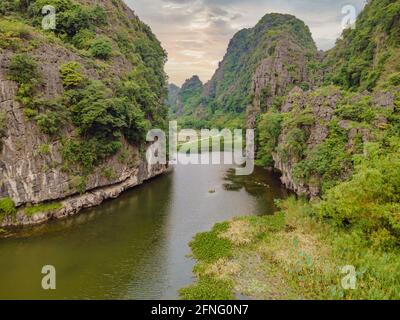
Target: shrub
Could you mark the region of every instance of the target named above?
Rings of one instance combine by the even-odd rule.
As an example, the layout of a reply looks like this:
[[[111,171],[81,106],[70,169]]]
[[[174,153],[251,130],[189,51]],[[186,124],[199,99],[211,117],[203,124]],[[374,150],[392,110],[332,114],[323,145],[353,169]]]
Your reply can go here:
[[[36,89],[38,85],[41,81],[41,77],[38,69],[38,65],[34,59],[29,55],[24,53],[22,54],[15,54],[11,59],[9,70],[9,78],[14,81],[16,81],[19,85],[18,91],[16,95],[16,99],[22,104],[26,107],[30,107],[33,102]]]
[[[45,134],[51,135],[55,135],[57,133],[63,128],[63,124],[68,120],[68,111],[59,99],[47,100],[35,97],[31,99],[29,106],[24,108],[24,112],[28,119],[35,121],[38,126],[40,131]]]
[[[114,133],[127,125],[123,114],[122,113],[124,108],[123,101],[112,97],[113,93],[100,81],[91,81],[86,87],[81,90],[74,92],[70,92],[69,102],[73,104],[69,107],[72,111],[74,124],[78,127],[80,133],[84,135],[91,134],[99,134],[103,136]]]
[[[390,246],[395,242],[400,244],[400,224],[398,215],[400,211],[400,142],[399,138],[392,138],[390,142],[390,146],[386,148],[376,143],[367,144],[367,156],[361,156],[357,158],[357,164],[355,173],[350,181],[342,183],[328,191],[322,202],[318,207],[318,211],[321,216],[331,218],[337,225],[348,225],[361,228],[372,244],[386,247]]]
[[[105,10],[102,6],[98,5],[97,5],[92,9],[90,11],[90,18],[93,23],[97,26],[103,26],[107,24],[107,14]]]
[[[18,51],[22,47],[24,42],[23,40],[27,40],[31,38],[30,29],[23,23],[18,21],[12,20],[8,20],[4,19],[0,21],[0,47],[6,49],[10,49],[14,51]]]
[[[61,127],[62,121],[62,119],[59,114],[53,111],[47,111],[36,115],[35,120],[41,132],[45,134],[52,135],[58,133]]]
[[[396,73],[390,76],[388,80],[388,85],[391,86],[400,86],[400,72]]]
[[[338,106],[335,111],[335,115],[342,119],[360,122],[365,122],[370,123],[375,117],[375,112],[371,105],[370,97],[358,98],[356,97],[357,101],[346,101],[349,102]]]
[[[48,144],[44,144],[40,146],[38,152],[39,150],[39,153],[44,155],[46,154],[50,154],[50,145]]]
[[[277,151],[279,155],[283,161],[288,161],[291,156],[294,160],[298,161],[302,159],[305,153],[306,147],[306,143],[309,137],[309,133],[302,129],[297,127],[295,127],[287,132],[284,138],[284,142],[278,146]]]
[[[83,82],[85,78],[82,72],[82,67],[78,62],[72,61],[61,65],[59,70],[60,72],[64,87],[69,88],[76,87],[80,86]]]
[[[149,122],[146,118],[144,113],[136,102],[134,92],[130,92],[127,88],[126,84],[119,83],[119,89],[114,92],[108,88],[100,81],[90,81],[83,88],[71,90],[67,90],[65,94],[65,102],[71,113],[73,123],[77,128],[79,133],[84,139],[69,140],[64,142],[63,151],[63,158],[67,165],[76,164],[82,168],[85,174],[89,174],[93,168],[108,156],[116,154],[118,150],[122,147],[120,139],[123,134],[131,143],[142,143],[150,126]]]
[[[14,201],[10,198],[4,198],[0,199],[0,219],[3,219],[8,216],[12,216],[16,214],[16,209]]]
[[[277,113],[269,112],[269,113],[262,115],[258,123],[257,128],[259,136],[259,148],[257,156],[258,160],[258,164],[265,167],[273,167],[273,161],[272,154],[277,146],[279,137],[281,131],[283,116]]]
[[[70,139],[63,142],[62,150],[62,155],[67,171],[80,171],[84,176],[90,174],[96,165],[100,164],[100,161],[108,157],[117,153],[121,149],[122,145],[118,140],[111,141],[104,138],[92,137],[84,140],[78,139]],[[76,167],[77,165],[81,168]]]
[[[16,96],[16,100],[26,107],[31,107],[34,102],[34,98],[36,91],[36,85],[32,84],[21,84],[18,89]]]
[[[39,79],[38,65],[36,61],[29,55],[25,53],[20,54],[15,54],[11,59],[9,70],[9,75],[10,79],[15,81],[19,84],[29,84],[36,83]]]
[[[132,42],[129,38],[127,34],[123,33],[117,33],[115,40],[116,41],[118,46],[122,53],[128,56],[134,53],[135,49],[135,48]]]
[[[108,59],[111,55],[112,51],[112,47],[111,42],[104,38],[99,38],[95,40],[94,40],[92,44],[91,43],[90,51],[93,56],[97,58],[104,59]]]
[[[89,29],[82,29],[73,37],[72,41],[71,41],[76,48],[81,49],[88,49],[90,46],[91,41],[92,41],[95,36],[95,32]]]
[[[18,1],[16,0],[2,0],[0,3],[0,14],[3,15],[7,15],[13,13],[16,9],[18,5]]]
[[[57,23],[55,33],[62,35],[67,35],[69,39],[75,36],[80,30],[93,28],[93,27],[102,25],[106,23],[106,14],[103,8],[97,5],[93,9],[87,6],[83,6],[70,0],[37,0],[31,3],[28,10],[29,15],[32,19],[34,24],[40,25],[42,20],[41,11],[45,5],[51,5],[56,8],[57,16]]]
[[[311,177],[316,176],[320,177],[323,182],[323,189],[325,190],[344,178],[352,166],[352,156],[347,152],[346,148],[348,141],[347,132],[339,127],[335,124],[331,125],[329,137],[325,141],[318,145],[312,150],[308,152],[306,159],[298,163],[294,168],[294,176],[297,181],[305,182],[309,183]]]

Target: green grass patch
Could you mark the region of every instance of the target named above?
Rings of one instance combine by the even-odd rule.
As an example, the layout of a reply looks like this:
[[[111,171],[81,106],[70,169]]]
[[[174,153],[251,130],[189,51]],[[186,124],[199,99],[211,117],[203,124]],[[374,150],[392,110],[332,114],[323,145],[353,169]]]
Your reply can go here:
[[[391,248],[379,249],[371,245],[362,229],[356,226],[345,228],[341,227],[315,216],[316,209],[314,204],[295,197],[279,202],[281,212],[272,216],[258,217],[254,216],[235,219],[229,222],[216,225],[211,232],[199,234],[191,244],[197,262],[194,271],[199,280],[194,284],[180,290],[181,298],[189,300],[234,299],[236,293],[257,299],[363,300],[368,299],[397,299],[400,295],[400,250]],[[342,285],[347,273],[343,272],[345,265],[354,267],[356,279],[356,289],[347,289]]]
[[[233,288],[233,283],[230,281],[220,280],[210,276],[201,277],[198,282],[191,286],[180,290],[180,295],[183,300],[230,300],[234,299]]]
[[[211,232],[199,233],[190,244],[195,259],[205,262],[210,263],[217,261],[218,259],[230,257],[232,254],[232,246],[230,241],[226,239],[219,237],[219,235],[228,229],[229,225],[228,223],[222,223],[215,225]]]
[[[16,209],[14,201],[10,198],[4,198],[0,199],[0,221],[1,221],[8,216],[14,216],[16,213]]]
[[[62,204],[58,202],[52,202],[54,203],[41,204],[25,208],[24,211],[25,215],[30,216],[32,216],[39,213],[44,213],[49,212],[55,210],[61,209],[62,208]]]

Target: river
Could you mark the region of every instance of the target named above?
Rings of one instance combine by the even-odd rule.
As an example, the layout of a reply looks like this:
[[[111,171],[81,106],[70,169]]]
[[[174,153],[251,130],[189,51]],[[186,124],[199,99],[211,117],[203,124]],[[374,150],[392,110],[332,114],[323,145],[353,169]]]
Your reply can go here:
[[[288,196],[276,175],[257,167],[252,176],[238,178],[233,175],[229,165],[177,165],[172,172],[154,179],[125,193],[117,199],[106,202],[98,207],[86,210],[77,216],[18,231],[13,237],[0,239],[0,299],[177,299],[179,288],[193,283],[192,268],[195,262],[189,257],[190,251],[188,244],[196,233],[209,230],[215,223],[227,220],[236,216],[272,214],[276,210],[273,200]],[[41,270],[44,265],[53,265],[56,269],[57,289],[52,291],[44,291],[41,286],[42,275]]]

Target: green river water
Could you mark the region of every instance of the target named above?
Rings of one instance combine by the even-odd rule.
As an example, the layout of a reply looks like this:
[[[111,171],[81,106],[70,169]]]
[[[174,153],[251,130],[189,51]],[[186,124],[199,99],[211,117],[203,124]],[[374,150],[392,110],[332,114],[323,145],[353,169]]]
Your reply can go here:
[[[106,202],[98,207],[86,210],[77,216],[18,231],[10,238],[0,239],[0,299],[176,299],[180,288],[193,282],[192,269],[194,262],[189,256],[190,250],[188,244],[196,233],[209,230],[215,223],[227,220],[236,216],[272,214],[275,210],[274,199],[284,198],[288,195],[276,175],[258,168],[252,176],[238,178],[233,176],[228,165],[177,165],[172,172],[154,179],[125,193],[118,199]],[[53,265],[56,269],[57,289],[52,291],[44,291],[41,286],[42,275],[41,270],[44,265]]]

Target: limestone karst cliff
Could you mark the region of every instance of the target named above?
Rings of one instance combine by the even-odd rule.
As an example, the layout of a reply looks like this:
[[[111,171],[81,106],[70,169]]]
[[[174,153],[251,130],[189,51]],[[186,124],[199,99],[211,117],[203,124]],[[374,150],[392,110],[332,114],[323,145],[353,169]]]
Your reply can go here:
[[[163,127],[166,120],[167,110],[164,104],[166,97],[166,77],[163,69],[166,55],[160,44],[151,31],[122,1],[100,0],[26,1],[17,3],[11,0],[4,0],[0,6],[0,113],[1,117],[0,190],[0,199],[11,199],[20,210],[10,213],[0,212],[0,225],[27,224],[69,214],[98,203],[107,198],[116,196],[124,190],[165,171],[165,167],[154,168],[147,164],[144,156],[146,147],[145,134],[150,127]],[[23,207],[64,200],[62,208],[51,212],[40,212],[41,218],[26,216]],[[56,10],[56,30],[42,30],[42,9],[43,5],[53,5]],[[88,191],[95,200],[84,197]],[[67,202],[70,197],[78,201]]]
[[[315,74],[311,73],[311,79],[316,79],[314,87],[306,88],[295,87],[289,94],[279,98],[278,103],[256,119],[259,136],[258,153],[259,164],[278,169],[283,175],[282,180],[286,186],[294,190],[299,194],[315,197],[323,195],[327,190],[351,177],[357,164],[357,155],[364,155],[367,143],[381,143],[388,146],[389,140],[398,136],[400,96],[399,32],[400,1],[396,0],[386,1],[370,1],[358,18],[354,29],[346,29],[334,48],[320,55],[313,67]],[[254,118],[250,117],[249,121],[254,124]]]

